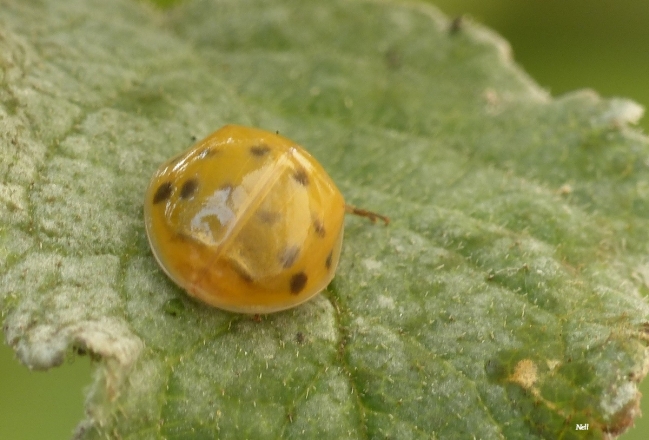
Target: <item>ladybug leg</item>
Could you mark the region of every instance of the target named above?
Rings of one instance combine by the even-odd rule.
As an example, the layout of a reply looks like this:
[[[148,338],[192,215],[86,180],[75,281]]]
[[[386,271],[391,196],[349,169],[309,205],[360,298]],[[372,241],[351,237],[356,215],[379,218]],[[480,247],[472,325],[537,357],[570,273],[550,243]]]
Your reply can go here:
[[[386,226],[390,224],[390,219],[386,216],[367,210],[356,207],[355,206],[346,204],[345,207],[346,212],[352,214],[367,218],[374,223],[379,219],[383,221]]]

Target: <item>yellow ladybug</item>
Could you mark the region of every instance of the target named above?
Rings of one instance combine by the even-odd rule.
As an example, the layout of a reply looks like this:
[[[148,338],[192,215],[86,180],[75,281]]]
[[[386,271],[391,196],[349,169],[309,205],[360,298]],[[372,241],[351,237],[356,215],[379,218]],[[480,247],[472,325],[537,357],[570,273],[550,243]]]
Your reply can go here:
[[[192,296],[213,306],[235,312],[255,314],[276,312],[299,305],[324,289],[334,276],[341,250],[345,211],[388,222],[386,217],[346,205],[340,192],[320,164],[301,147],[289,139],[263,130],[235,125],[226,125],[185,152],[163,164],[154,175],[147,190],[144,206],[145,228],[154,256],[169,277]]]

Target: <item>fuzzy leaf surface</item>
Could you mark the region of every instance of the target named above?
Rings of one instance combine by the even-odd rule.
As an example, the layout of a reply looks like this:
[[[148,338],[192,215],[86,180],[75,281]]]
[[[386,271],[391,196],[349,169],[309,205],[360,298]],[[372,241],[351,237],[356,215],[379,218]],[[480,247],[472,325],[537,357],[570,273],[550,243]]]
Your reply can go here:
[[[97,358],[97,374],[87,399],[88,418],[78,426],[77,438],[317,438],[321,439],[598,438],[623,432],[638,413],[638,385],[647,369],[649,258],[649,139],[628,126],[642,115],[641,107],[624,99],[603,100],[590,90],[552,98],[512,63],[507,44],[488,30],[466,21],[452,22],[430,6],[377,1],[195,0],[164,12],[141,2],[122,0],[3,0],[0,17],[0,302],[7,341],[30,369],[49,369],[77,351]],[[256,126],[290,137],[310,151],[330,173],[350,203],[388,215],[393,221],[388,228],[349,217],[338,275],[324,293],[296,309],[255,319],[213,309],[191,300],[162,273],[149,249],[142,219],[143,195],[151,175],[161,163],[228,122]],[[589,424],[589,431],[576,431],[576,424]]]

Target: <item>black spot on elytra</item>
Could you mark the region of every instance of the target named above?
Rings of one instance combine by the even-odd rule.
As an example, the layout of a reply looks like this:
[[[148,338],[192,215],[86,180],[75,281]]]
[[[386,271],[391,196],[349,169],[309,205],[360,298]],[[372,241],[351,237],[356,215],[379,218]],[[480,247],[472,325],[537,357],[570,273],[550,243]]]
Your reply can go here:
[[[293,175],[294,180],[303,186],[307,186],[309,183],[309,178],[307,173],[306,170],[300,168],[300,169],[296,170],[294,174]]]
[[[297,295],[303,290],[306,285],[308,279],[307,275],[303,272],[298,272],[300,273],[295,274],[291,277],[290,284],[290,290],[292,295]]]
[[[169,182],[164,182],[158,187],[154,195],[153,200],[153,204],[159,203],[169,198],[173,191],[173,185]]]
[[[319,237],[324,238],[326,234],[326,232],[323,221],[317,218],[313,220],[313,224],[314,230]]]
[[[291,267],[295,262],[300,252],[300,247],[296,245],[285,248],[281,254],[280,253],[279,259],[283,267],[283,268],[287,269]]]
[[[180,199],[186,199],[192,197],[198,188],[198,179],[192,178],[186,181],[185,181],[181,188],[180,193]]]
[[[333,253],[333,251],[330,251],[327,257],[325,262],[325,266],[328,270],[331,268]]]
[[[265,210],[259,210],[256,214],[257,218],[263,223],[268,224],[273,224],[279,221],[281,215],[277,212]]]
[[[270,150],[270,146],[263,144],[262,145],[258,145],[250,147],[250,151],[253,156],[258,157],[262,157],[266,155]]]

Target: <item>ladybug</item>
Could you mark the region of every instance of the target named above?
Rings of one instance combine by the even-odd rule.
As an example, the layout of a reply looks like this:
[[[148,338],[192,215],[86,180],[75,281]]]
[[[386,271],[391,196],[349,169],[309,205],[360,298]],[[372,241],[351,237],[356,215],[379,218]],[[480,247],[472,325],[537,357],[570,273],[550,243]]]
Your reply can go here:
[[[226,125],[181,154],[162,164],[155,173],[146,192],[144,207],[145,228],[153,254],[166,274],[190,295],[212,306],[234,312],[256,314],[278,312],[298,305],[313,297],[325,288],[334,276],[341,252],[345,211],[389,223],[386,217],[345,204],[342,194],[320,164],[300,146],[285,137],[259,129],[235,125]]]

